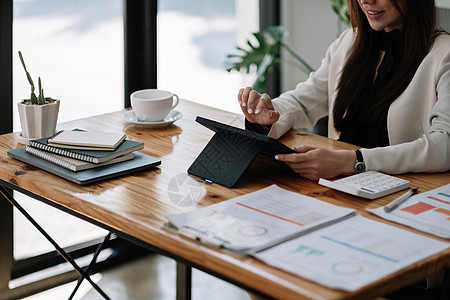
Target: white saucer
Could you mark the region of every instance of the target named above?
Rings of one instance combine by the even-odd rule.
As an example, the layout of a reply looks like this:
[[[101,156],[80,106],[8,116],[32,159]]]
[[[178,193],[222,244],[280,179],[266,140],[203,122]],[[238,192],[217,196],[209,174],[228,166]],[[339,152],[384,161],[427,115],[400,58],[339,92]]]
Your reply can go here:
[[[23,137],[21,132],[18,132],[14,135],[16,135],[16,138],[19,143],[24,145],[28,145],[30,140],[33,138],[27,138]]]
[[[122,120],[127,123],[133,124],[138,127],[149,128],[158,128],[165,127],[170,125],[176,121],[182,118],[182,114],[176,110],[172,110],[164,119],[160,121],[150,122],[139,121],[136,115],[133,110],[129,110],[122,115]]]
[[[21,144],[25,145],[29,145],[29,141],[32,140],[39,139],[41,138],[35,137],[27,138],[22,136],[22,132],[18,132],[14,135],[16,135],[16,140]]]

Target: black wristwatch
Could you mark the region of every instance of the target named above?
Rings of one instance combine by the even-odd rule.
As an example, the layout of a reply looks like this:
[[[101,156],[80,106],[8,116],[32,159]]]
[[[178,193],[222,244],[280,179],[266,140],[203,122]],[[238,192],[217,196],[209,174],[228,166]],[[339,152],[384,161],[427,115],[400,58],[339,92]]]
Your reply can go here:
[[[361,151],[357,149],[355,149],[356,157],[356,163],[354,168],[355,168],[356,173],[361,173],[366,171],[366,167],[365,164]]]

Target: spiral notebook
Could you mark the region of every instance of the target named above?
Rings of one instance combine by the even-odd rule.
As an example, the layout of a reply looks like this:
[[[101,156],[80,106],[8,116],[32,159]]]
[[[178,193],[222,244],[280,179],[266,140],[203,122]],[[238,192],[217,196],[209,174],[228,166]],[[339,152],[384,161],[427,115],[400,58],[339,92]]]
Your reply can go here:
[[[140,150],[144,148],[144,143],[135,141],[125,140],[119,145],[115,151],[84,150],[69,149],[65,149],[52,146],[48,144],[49,138],[44,138],[40,139],[32,140],[29,143],[30,146],[36,148],[49,152],[68,157],[93,163],[101,163],[120,156],[136,151]]]
[[[134,153],[125,154],[104,162],[96,164],[56,154],[35,148],[28,146],[23,147],[26,152],[62,167],[74,172],[90,169],[103,166],[120,162],[133,159],[134,157]]]
[[[161,164],[161,160],[155,157],[147,155],[136,151],[134,159],[95,168],[74,172],[54,164],[53,163],[37,157],[26,152],[23,147],[20,148],[12,149],[7,152],[8,156],[20,161],[24,162],[78,184],[83,185],[105,180],[115,177],[124,175],[148,169],[157,166]]]

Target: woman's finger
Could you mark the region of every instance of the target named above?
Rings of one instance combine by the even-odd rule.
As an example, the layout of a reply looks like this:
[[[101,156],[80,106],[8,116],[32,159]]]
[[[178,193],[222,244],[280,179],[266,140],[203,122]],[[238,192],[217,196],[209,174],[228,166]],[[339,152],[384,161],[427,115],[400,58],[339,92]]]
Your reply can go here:
[[[250,87],[246,87],[242,90],[241,97],[241,101],[240,103],[242,107],[246,107],[248,104],[250,93],[252,92],[252,88]]]

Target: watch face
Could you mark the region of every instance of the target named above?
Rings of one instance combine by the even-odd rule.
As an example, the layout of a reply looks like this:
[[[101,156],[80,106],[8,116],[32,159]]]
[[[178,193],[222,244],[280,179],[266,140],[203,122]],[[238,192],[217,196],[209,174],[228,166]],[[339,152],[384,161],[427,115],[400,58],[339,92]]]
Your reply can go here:
[[[363,162],[357,162],[355,165],[355,169],[357,173],[365,172],[365,163]]]

